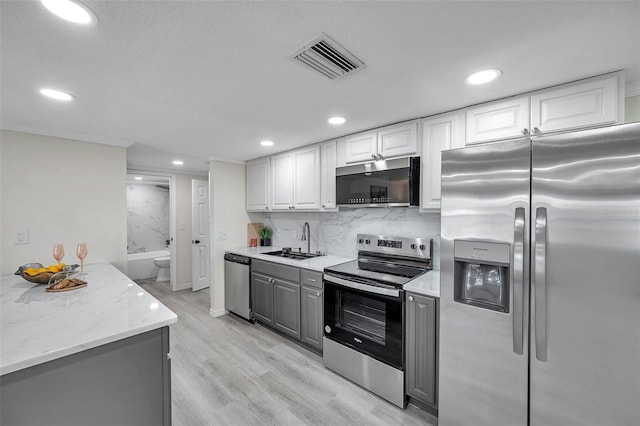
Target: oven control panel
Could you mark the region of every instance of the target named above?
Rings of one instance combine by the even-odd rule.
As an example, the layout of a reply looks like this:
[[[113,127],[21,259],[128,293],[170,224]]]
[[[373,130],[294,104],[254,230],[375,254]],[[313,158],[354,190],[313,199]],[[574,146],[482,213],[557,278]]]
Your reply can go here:
[[[431,259],[431,238],[390,237],[388,236],[364,234],[357,234],[357,247],[358,251],[364,251],[391,254],[402,256]]]

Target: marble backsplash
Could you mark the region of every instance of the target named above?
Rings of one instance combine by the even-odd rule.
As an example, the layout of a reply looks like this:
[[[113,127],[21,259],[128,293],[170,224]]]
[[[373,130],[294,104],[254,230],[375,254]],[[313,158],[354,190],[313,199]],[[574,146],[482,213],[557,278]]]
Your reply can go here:
[[[147,184],[127,184],[127,254],[164,250],[166,246],[166,242],[170,237],[170,210],[169,191],[168,187],[163,187]]]
[[[432,237],[434,249],[434,268],[438,268],[439,263],[440,223],[440,214],[422,214],[415,208],[368,208],[366,209],[345,209],[331,213],[299,213],[279,212],[250,214],[253,222],[261,222],[271,227],[274,231],[272,242],[274,246],[300,248],[306,252],[307,242],[300,240],[304,223],[308,222],[311,229],[311,251],[319,250],[335,255],[353,258],[357,257],[356,242],[356,237],[358,233],[379,234],[389,236],[412,237]]]

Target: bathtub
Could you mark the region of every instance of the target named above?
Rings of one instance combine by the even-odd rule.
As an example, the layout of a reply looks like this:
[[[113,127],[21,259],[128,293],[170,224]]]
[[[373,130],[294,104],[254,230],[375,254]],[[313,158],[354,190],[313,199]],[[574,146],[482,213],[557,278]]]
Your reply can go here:
[[[127,274],[129,278],[133,280],[140,279],[153,278],[157,276],[158,268],[154,265],[153,260],[155,258],[165,256],[170,256],[170,250],[160,250],[158,251],[146,252],[140,253],[128,254],[127,267]]]

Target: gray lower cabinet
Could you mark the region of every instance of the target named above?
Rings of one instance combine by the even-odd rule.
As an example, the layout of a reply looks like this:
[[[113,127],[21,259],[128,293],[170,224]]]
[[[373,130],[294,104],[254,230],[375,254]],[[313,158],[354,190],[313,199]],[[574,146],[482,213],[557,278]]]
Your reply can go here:
[[[301,341],[322,352],[323,320],[323,292],[320,288],[302,287],[301,292]]]
[[[300,339],[300,285],[298,284],[285,281],[278,279],[274,279],[274,305],[273,326],[280,331],[296,339]]]
[[[407,292],[406,315],[406,393],[410,398],[426,405],[437,410],[437,299]]]
[[[0,413],[0,425],[60,425],[71,426],[100,425],[145,426],[171,425],[171,361],[168,356],[169,348],[169,327],[161,328],[83,351],[1,376],[0,381],[0,398],[2,406]]]
[[[273,310],[274,306],[273,299],[273,287],[272,278],[258,273],[251,273],[251,288],[252,314],[255,319],[267,324],[272,325],[273,323]]]
[[[306,345],[318,351],[322,350],[323,309],[322,299],[323,293],[322,272],[312,271],[281,264],[254,259],[252,263],[251,283],[252,311],[253,318]]]

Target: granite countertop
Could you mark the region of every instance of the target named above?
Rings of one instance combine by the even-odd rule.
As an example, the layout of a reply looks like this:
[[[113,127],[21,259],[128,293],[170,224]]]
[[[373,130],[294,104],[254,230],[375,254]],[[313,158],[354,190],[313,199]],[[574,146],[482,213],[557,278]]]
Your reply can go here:
[[[110,264],[91,264],[85,266],[87,286],[76,290],[56,293],[45,292],[46,285],[33,284],[16,275],[7,275],[0,277],[0,375],[6,374],[169,325],[177,321],[177,315]]]
[[[414,293],[439,298],[440,296],[440,270],[432,270],[412,280],[403,286],[404,290]]]
[[[327,267],[353,260],[353,259],[332,255],[320,256],[309,259],[299,260],[263,254],[265,253],[280,250],[278,247],[268,246],[270,247],[242,247],[234,249],[229,249],[225,252],[245,256],[255,259],[288,265],[305,269],[323,272],[325,267]]]

